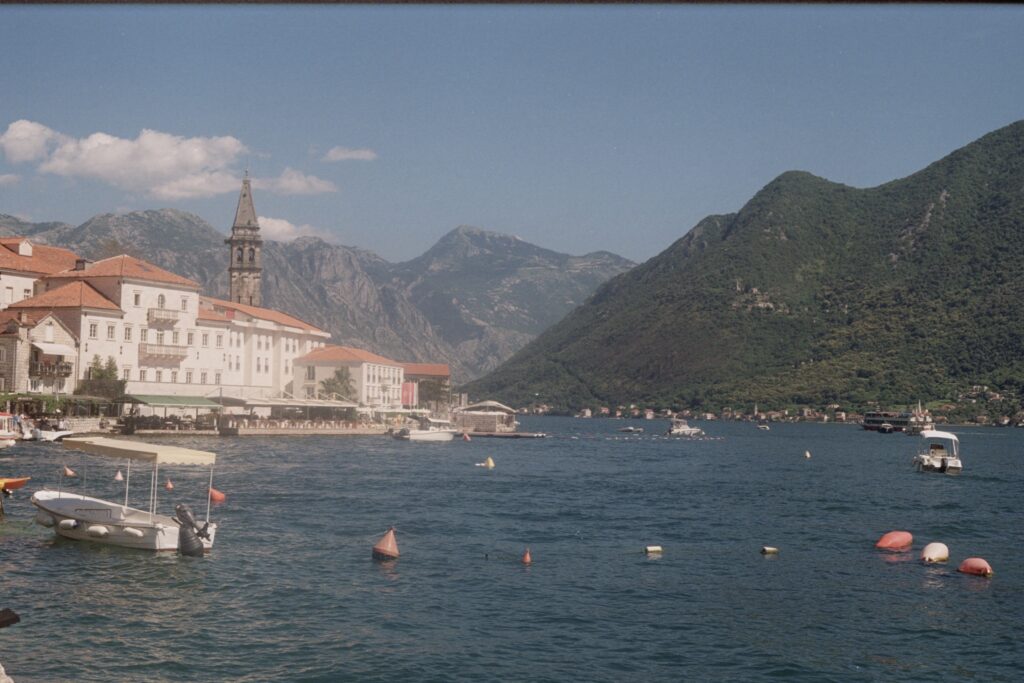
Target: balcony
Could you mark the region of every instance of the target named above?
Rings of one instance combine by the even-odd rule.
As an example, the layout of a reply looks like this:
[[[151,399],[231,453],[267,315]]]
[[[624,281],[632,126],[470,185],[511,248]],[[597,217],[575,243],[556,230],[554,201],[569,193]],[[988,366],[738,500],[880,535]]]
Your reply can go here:
[[[181,311],[171,309],[157,308],[150,308],[148,311],[148,322],[151,324],[164,324],[173,325],[177,323],[181,317]]]
[[[180,360],[188,357],[188,349],[186,346],[162,344],[139,343],[139,356],[157,357],[167,359],[176,359]]]
[[[57,378],[63,378],[70,377],[73,371],[72,364],[68,362],[30,362],[29,369],[29,377]]]

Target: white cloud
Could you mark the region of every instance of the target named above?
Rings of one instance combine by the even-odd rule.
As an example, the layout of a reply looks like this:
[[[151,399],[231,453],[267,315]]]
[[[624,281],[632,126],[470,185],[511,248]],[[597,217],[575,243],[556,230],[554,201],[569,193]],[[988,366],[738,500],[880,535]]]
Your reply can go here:
[[[334,162],[348,160],[353,160],[372,161],[377,159],[377,153],[370,149],[365,148],[357,149],[353,149],[341,146],[336,146],[327,151],[321,161]]]
[[[262,236],[267,239],[286,242],[302,236],[314,236],[323,238],[327,237],[322,231],[308,224],[296,225],[284,219],[259,216],[258,220]]]
[[[308,175],[287,166],[280,176],[275,178],[254,179],[252,183],[255,188],[268,190],[277,194],[290,195],[307,195],[334,192],[338,189],[332,182]]]
[[[0,139],[0,148],[9,161],[17,163],[42,159],[48,155],[51,146],[65,139],[65,137],[42,124],[22,119],[11,123]]]
[[[16,184],[20,181],[20,176],[13,174],[2,174],[0,177],[0,187]]]
[[[181,199],[212,196],[235,190],[240,182],[230,169],[240,155],[248,151],[242,142],[231,136],[187,138],[149,129],[142,130],[136,139],[126,139],[100,132],[78,139],[62,134],[36,122],[22,120],[12,123],[0,138],[0,146],[10,162],[38,161],[39,172],[69,177],[89,178],[101,181],[123,190],[141,193],[160,199]]]

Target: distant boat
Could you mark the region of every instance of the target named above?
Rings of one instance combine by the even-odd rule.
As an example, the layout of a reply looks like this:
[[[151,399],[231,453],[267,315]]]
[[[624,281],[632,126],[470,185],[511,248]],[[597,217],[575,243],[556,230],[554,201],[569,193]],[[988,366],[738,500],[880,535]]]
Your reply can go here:
[[[892,424],[886,422],[879,425],[876,429],[879,433],[886,434],[892,434],[895,428]]]
[[[641,433],[645,431],[643,427],[626,426],[618,429],[619,432],[634,433]]]
[[[950,474],[959,474],[962,470],[962,463],[959,456],[959,445],[958,438],[954,433],[932,430],[926,430],[920,434],[926,442],[927,447],[915,456],[912,462],[918,471],[936,472]]]
[[[673,418],[665,435],[672,436],[678,436],[695,437],[704,435],[703,430],[697,427],[690,426],[685,419],[677,418]]]
[[[766,431],[770,430],[770,425],[766,419],[760,419],[757,425],[757,429]]]
[[[408,427],[400,429],[393,433],[393,438],[399,440],[441,442],[452,441],[458,430],[448,421],[425,418],[421,420],[419,428]]]

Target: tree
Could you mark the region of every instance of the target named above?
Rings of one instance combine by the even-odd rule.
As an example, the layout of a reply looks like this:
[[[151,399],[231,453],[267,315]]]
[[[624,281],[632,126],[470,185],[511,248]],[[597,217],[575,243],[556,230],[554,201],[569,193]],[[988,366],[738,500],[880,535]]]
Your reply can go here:
[[[328,395],[336,395],[341,398],[346,399],[352,399],[355,395],[354,383],[348,367],[341,367],[335,370],[334,376],[324,380],[320,384],[322,391]]]
[[[439,380],[421,380],[418,384],[418,389],[419,401],[421,405],[430,402],[441,402],[447,400],[448,390],[447,383]]]
[[[126,380],[118,379],[118,370],[116,360],[112,357],[108,357],[105,364],[98,355],[94,355],[89,367],[87,378],[79,381],[75,389],[74,393],[78,395],[86,395],[116,398],[123,395],[126,384]]]

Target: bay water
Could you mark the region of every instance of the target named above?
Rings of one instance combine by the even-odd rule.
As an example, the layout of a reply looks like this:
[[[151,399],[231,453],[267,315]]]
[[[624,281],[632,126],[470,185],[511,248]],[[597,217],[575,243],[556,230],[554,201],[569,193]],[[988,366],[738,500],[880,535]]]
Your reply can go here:
[[[960,435],[965,470],[959,477],[916,473],[910,463],[921,439],[839,425],[777,424],[762,432],[749,423],[699,422],[708,439],[665,438],[668,422],[524,417],[521,430],[548,432],[548,439],[475,439],[441,444],[398,442],[382,437],[161,438],[168,443],[218,452],[214,485],[228,496],[211,514],[219,526],[214,550],[206,558],[184,558],[68,541],[32,522],[31,491],[56,485],[64,463],[80,474],[67,488],[117,500],[124,492],[114,476],[120,465],[47,444],[19,443],[0,452],[0,476],[31,476],[33,481],[6,500],[7,518],[0,522],[0,605],[19,612],[22,622],[0,631],[0,661],[15,681],[550,681],[699,680],[908,681],[940,678],[1013,682],[1024,678],[1024,518],[1024,429],[951,428]],[[173,467],[160,470],[175,483],[173,493],[160,488],[161,510],[186,501],[202,517],[208,473]],[[894,554],[874,549],[878,537],[896,528],[914,533],[913,552]],[[402,556],[385,564],[371,559],[371,547],[393,524]],[[990,579],[956,573],[961,559],[985,557],[996,571]],[[916,558],[931,540],[949,545],[950,562],[926,566]],[[144,508],[148,478],[133,469],[132,504]],[[642,435],[619,432],[625,425],[644,426]],[[645,555],[645,545],[662,545],[661,555]],[[761,555],[763,545],[779,547],[779,555]],[[491,456],[494,470],[477,466]],[[520,562],[528,547],[534,563]]]

